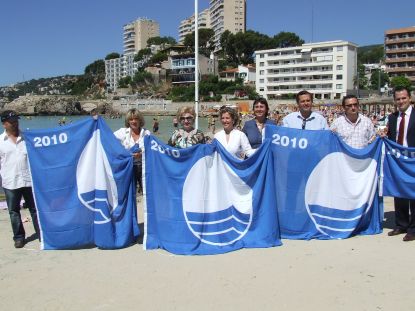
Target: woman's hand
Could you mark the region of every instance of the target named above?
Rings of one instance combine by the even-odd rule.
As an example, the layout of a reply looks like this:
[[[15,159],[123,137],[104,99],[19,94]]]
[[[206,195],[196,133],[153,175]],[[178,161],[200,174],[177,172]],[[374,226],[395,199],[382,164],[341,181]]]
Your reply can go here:
[[[134,159],[141,159],[142,157],[142,152],[136,152],[138,153],[133,153],[132,155]]]

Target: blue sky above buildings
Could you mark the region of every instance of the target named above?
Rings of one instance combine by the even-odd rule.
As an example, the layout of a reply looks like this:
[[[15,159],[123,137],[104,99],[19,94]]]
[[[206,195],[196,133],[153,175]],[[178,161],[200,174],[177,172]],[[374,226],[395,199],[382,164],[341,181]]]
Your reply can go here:
[[[171,36],[177,39],[179,22],[194,13],[194,0],[51,0],[1,0],[0,37],[0,86],[31,79],[69,74],[82,74],[87,65],[98,59],[102,59],[111,52],[122,53],[122,25],[141,17],[153,19],[160,23],[160,36]],[[415,26],[415,0],[298,0],[294,1],[278,0],[247,0],[247,28],[271,36],[281,31],[294,32],[307,42],[316,42],[332,40],[346,40],[360,45],[383,44],[384,30],[389,29]],[[199,0],[200,10],[208,7],[209,0]]]

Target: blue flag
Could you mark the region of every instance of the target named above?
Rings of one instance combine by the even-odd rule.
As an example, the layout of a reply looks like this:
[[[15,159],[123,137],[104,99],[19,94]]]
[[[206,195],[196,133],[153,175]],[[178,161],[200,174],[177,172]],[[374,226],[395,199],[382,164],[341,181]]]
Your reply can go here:
[[[384,139],[385,150],[383,170],[383,195],[415,200],[415,148],[408,148],[398,144],[388,139]]]
[[[135,191],[133,179],[133,160],[129,152],[125,150],[102,119],[87,118],[87,119],[65,126],[52,129],[31,130],[24,133],[26,141],[33,182],[33,190],[38,211],[42,240],[42,249],[64,249],[77,248],[88,245],[95,245],[99,247],[109,249],[126,247],[135,241],[139,233],[136,211]]]
[[[266,137],[271,139],[275,171],[277,203],[282,238],[294,239],[326,239],[345,238],[358,234],[373,234],[381,232],[381,224],[383,217],[383,205],[378,193],[379,162],[381,150],[381,140],[377,140],[364,149],[353,149],[341,141],[338,136],[329,131],[314,131],[300,130],[267,125]]]
[[[269,142],[264,144],[252,157],[245,161],[237,160],[227,153],[215,139],[212,144],[203,144],[184,149],[176,149],[166,145],[154,136],[146,136],[145,141],[144,174],[145,178],[144,193],[145,215],[145,225],[144,248],[149,249],[161,248],[177,254],[211,254],[222,253],[243,248],[280,246],[279,232],[274,189],[274,179]]]

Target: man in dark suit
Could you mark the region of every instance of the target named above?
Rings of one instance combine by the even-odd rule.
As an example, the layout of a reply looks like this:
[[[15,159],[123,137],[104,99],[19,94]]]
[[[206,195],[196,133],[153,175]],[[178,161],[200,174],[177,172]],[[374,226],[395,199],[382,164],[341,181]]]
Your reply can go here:
[[[388,116],[388,138],[393,141],[406,147],[415,147],[415,110],[411,104],[411,94],[409,89],[404,87],[397,87],[394,91],[394,100],[398,110]],[[410,200],[403,198],[394,198],[395,212],[395,218],[396,228],[388,233],[389,236],[393,236],[406,233],[402,241],[411,241],[415,240],[415,200]]]

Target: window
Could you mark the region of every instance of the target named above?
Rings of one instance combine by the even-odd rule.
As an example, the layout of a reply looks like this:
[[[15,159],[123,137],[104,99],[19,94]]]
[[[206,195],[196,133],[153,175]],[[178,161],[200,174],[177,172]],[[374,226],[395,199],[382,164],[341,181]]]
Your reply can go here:
[[[342,89],[342,84],[336,84],[336,89]]]
[[[260,70],[259,73],[260,75],[264,75],[264,70]]]
[[[336,70],[343,70],[343,65],[337,65],[336,68]]]
[[[259,90],[261,92],[265,91],[264,90],[264,87],[260,87]]]
[[[337,51],[343,51],[343,46],[337,46]]]
[[[264,62],[260,62],[259,66],[260,64],[260,67],[263,67],[265,63]]]
[[[336,75],[336,79],[338,80],[342,80],[342,75],[340,74],[341,75]]]
[[[260,79],[259,81],[260,83],[264,83],[264,79]]]

